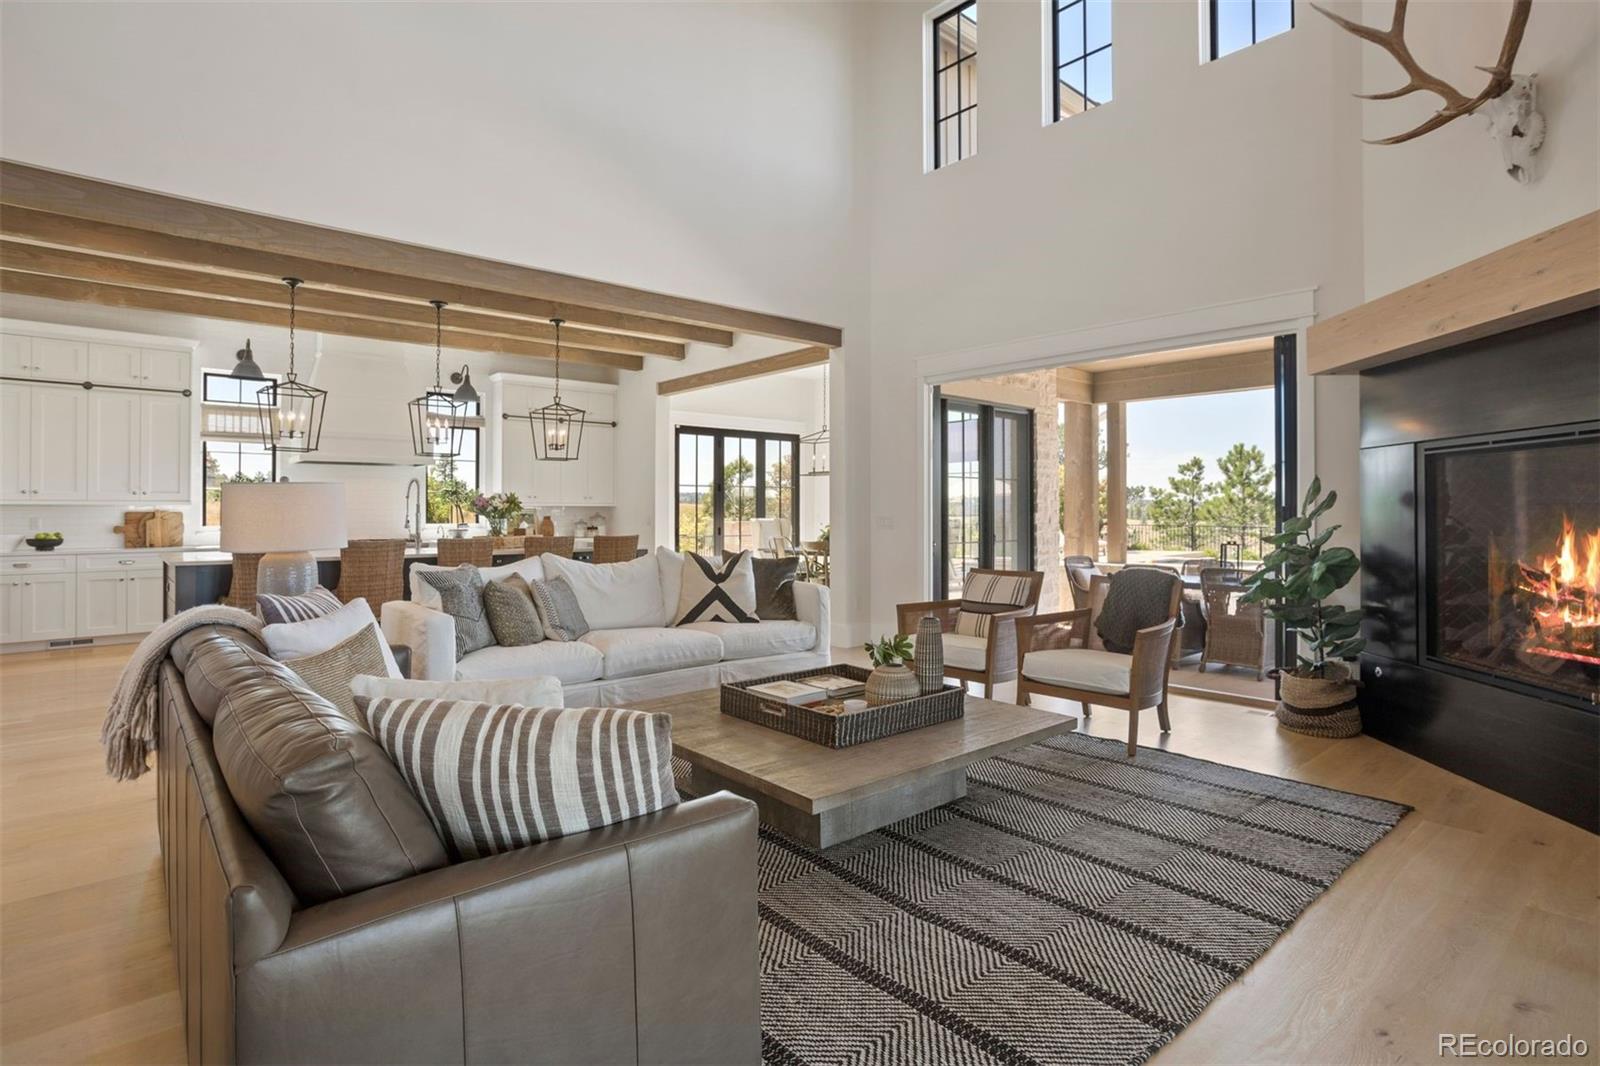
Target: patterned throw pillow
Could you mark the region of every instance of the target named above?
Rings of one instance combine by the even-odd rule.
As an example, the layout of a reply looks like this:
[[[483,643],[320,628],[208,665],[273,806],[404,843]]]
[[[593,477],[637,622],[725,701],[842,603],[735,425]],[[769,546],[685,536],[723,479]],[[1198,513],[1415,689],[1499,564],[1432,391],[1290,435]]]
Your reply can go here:
[[[675,625],[704,621],[754,623],[759,621],[752,552],[746,551],[718,562],[691,552],[685,555],[681,588]]]
[[[530,645],[544,640],[544,632],[533,599],[532,591],[525,580],[517,574],[504,579],[490,582],[484,585],[483,602],[489,625],[497,644],[503,647],[513,647]]]
[[[753,562],[756,593],[757,615],[762,620],[795,620],[797,616],[794,594],[794,587],[799,559],[792,556],[785,558],[755,558]]]
[[[484,611],[482,579],[476,568],[469,564],[463,564],[451,570],[426,572],[423,576],[424,580],[439,592],[442,611],[451,615],[455,620],[456,656],[458,660],[469,653],[494,644],[494,637]]]
[[[546,581],[534,581],[529,583],[535,605],[546,638],[566,642],[575,641],[590,631],[590,626],[570,585],[563,578],[557,577]]]
[[[364,714],[369,731],[393,759],[455,859],[463,860],[510,851],[538,842],[630,819],[678,803],[671,767],[671,719],[668,715],[607,708],[536,708],[439,699],[378,699],[365,704]],[[500,743],[500,773],[485,772],[481,754]]]
[[[305,621],[330,614],[345,606],[332,591],[319,585],[304,595],[278,595],[258,593],[256,603],[258,612],[266,624],[276,624]]]
[[[1016,610],[1029,606],[1033,596],[1031,576],[984,573],[970,573],[966,579],[955,627],[957,634],[987,639],[992,625],[992,615]]]
[[[991,613],[972,612],[964,610],[958,610],[955,628],[957,634],[987,639],[991,627],[992,617]]]
[[[331,703],[348,718],[360,724],[352,690],[352,680],[360,675],[386,679],[387,671],[377,630],[367,626],[326,651],[290,660],[285,663],[310,689]]]

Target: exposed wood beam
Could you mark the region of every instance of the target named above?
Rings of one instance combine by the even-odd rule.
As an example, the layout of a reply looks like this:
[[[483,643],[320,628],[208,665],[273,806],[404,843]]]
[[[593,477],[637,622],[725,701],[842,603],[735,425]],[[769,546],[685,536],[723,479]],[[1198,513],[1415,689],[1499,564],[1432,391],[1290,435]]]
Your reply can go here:
[[[826,347],[807,347],[788,352],[662,381],[657,384],[658,395],[669,395],[778,373],[827,362],[831,353]]]
[[[395,271],[418,278],[513,294],[528,294],[570,307],[572,321],[586,321],[582,308],[595,308],[838,348],[842,333],[833,327],[624,286],[234,209],[7,161],[0,161],[0,202],[21,207],[354,268]]]
[[[1062,401],[1086,403],[1093,402],[1092,387],[1092,376],[1089,372],[1070,367],[1057,369],[1057,389],[1058,399]]]
[[[1312,325],[1307,332],[1307,366],[1311,373],[1351,373],[1468,342],[1499,332],[1543,321],[1600,304],[1600,212],[1593,212]]]
[[[280,281],[186,269],[142,261],[110,257],[7,239],[0,241],[0,266],[4,269],[170,292],[181,292],[287,306],[287,290]],[[403,302],[302,286],[296,300],[302,309],[433,326],[434,309],[416,301]],[[564,327],[562,341],[574,348],[684,358],[684,345],[672,341]],[[445,321],[452,330],[493,334],[549,342],[554,341],[554,328],[547,323],[446,308]]]
[[[559,316],[574,324],[726,347],[733,343],[732,332],[642,316],[595,310],[577,318],[576,309],[541,299],[416,278],[382,271],[344,267],[320,261],[269,253],[15,207],[0,207],[0,234],[66,247],[198,267],[272,277],[297,276],[315,287],[328,287],[421,301],[443,299],[455,305],[543,320]]]
[[[1092,403],[1103,404],[1269,387],[1274,385],[1273,355],[1270,347],[1259,351],[1223,356],[1215,356],[1092,372]]]
[[[178,313],[231,321],[258,323],[286,327],[286,308],[254,303],[114,285],[0,269],[0,292],[111,306]],[[298,325],[308,331],[431,346],[436,338],[432,326],[420,326],[374,319],[354,318],[309,310],[297,313]],[[552,358],[555,346],[543,342],[445,329],[442,338],[448,348]],[[562,357],[568,361],[632,370],[642,369],[643,361],[640,356],[562,346]]]

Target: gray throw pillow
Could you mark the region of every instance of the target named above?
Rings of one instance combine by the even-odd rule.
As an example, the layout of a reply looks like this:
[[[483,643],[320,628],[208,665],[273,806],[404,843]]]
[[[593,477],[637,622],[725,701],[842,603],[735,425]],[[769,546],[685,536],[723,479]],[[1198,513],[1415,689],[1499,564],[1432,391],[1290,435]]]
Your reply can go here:
[[[504,579],[487,583],[484,587],[483,600],[490,628],[498,645],[505,647],[515,647],[533,644],[544,640],[544,631],[533,600],[532,590],[520,575],[514,574]]]
[[[756,590],[757,615],[762,620],[793,620],[797,618],[793,584],[796,578],[799,559],[793,556],[785,558],[754,558],[754,567]]]
[[[483,599],[483,582],[477,568],[469,564],[463,564],[451,570],[422,572],[423,579],[440,593],[441,610],[455,618],[456,656],[458,660],[471,652],[493,645],[495,641],[485,613]]]
[[[575,641],[591,630],[573,590],[564,578],[557,577],[547,581],[534,581],[529,583],[546,639],[566,642]]]

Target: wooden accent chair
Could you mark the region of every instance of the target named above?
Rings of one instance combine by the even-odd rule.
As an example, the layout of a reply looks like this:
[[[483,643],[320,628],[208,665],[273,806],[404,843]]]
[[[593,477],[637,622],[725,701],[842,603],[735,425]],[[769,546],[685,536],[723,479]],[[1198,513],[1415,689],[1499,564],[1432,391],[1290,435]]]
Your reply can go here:
[[[1137,630],[1131,655],[1106,650],[1095,629],[1110,589],[1109,577],[1097,576],[1092,580],[1090,605],[1070,611],[1019,618],[1015,624],[1021,661],[1017,685],[1017,705],[1028,706],[1032,695],[1039,694],[1082,703],[1085,718],[1096,704],[1120,708],[1129,711],[1128,756],[1136,756],[1139,710],[1156,706],[1162,732],[1170,732],[1167,690],[1173,643],[1182,593],[1181,580],[1173,580],[1166,621]]]
[[[1234,569],[1208,568],[1200,572],[1202,588],[1202,612],[1206,622],[1204,644],[1199,669],[1203,673],[1209,663],[1255,668],[1257,680],[1264,679],[1264,656],[1265,638],[1264,609],[1261,603],[1239,604],[1244,589],[1243,572]]]
[[[256,598],[258,566],[264,553],[232,553],[230,585],[228,591],[220,602],[225,605],[238,608],[253,613],[256,609]]]
[[[1068,555],[1063,557],[1063,563],[1074,608],[1088,607],[1089,583],[1093,576],[1103,574],[1094,558],[1087,555]]]
[[[364,598],[376,615],[384,603],[404,599],[404,560],[406,540],[402,538],[390,539],[353,539],[340,551],[341,567],[336,596],[347,604],[357,598]]]
[[[635,535],[598,535],[593,538],[592,562],[598,564],[630,561],[636,558],[639,536]]]
[[[553,554],[566,558],[572,558],[575,550],[575,536],[529,536],[524,539],[524,557],[530,558],[545,554]]]
[[[438,541],[437,552],[437,565],[450,567],[466,564],[482,567],[492,566],[495,540],[491,535],[471,538],[445,538]]]
[[[983,696],[992,698],[994,686],[1018,677],[1018,622],[1036,612],[1044,576],[1042,572],[976,569],[968,572],[963,598],[901,604],[897,608],[898,632],[915,636],[920,619],[931,616],[939,620],[943,635],[944,675],[964,682],[976,682],[983,686]],[[1005,599],[984,599],[985,589],[1006,590]]]

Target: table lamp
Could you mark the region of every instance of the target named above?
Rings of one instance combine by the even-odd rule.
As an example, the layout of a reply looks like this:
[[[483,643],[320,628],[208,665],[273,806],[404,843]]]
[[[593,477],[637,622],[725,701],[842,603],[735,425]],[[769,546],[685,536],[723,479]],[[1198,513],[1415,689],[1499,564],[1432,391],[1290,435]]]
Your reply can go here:
[[[257,576],[257,592],[278,595],[304,595],[318,584],[317,566],[311,551],[347,546],[345,488],[343,483],[294,482],[230,483],[221,486],[221,549],[233,553],[262,553]]]

